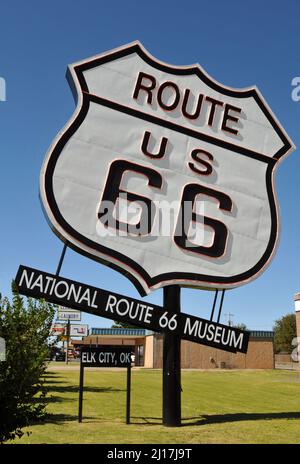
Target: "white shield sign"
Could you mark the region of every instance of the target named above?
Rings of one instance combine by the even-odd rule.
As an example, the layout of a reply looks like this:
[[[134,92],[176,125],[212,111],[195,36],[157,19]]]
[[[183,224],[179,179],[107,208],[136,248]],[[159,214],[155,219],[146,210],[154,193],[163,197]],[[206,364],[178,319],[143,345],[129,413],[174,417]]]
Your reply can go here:
[[[132,280],[142,295],[152,290],[170,284],[206,288],[231,288],[250,281],[263,271],[274,253],[278,237],[279,222],[274,187],[274,172],[281,159],[293,149],[293,144],[258,91],[255,87],[239,90],[228,88],[209,77],[199,66],[175,67],[157,61],[137,42],[128,45],[73,65],[69,67],[69,79],[78,101],[75,114],[53,143],[46,157],[41,174],[41,196],[46,214],[55,232],[71,247],[92,258],[116,268]]]

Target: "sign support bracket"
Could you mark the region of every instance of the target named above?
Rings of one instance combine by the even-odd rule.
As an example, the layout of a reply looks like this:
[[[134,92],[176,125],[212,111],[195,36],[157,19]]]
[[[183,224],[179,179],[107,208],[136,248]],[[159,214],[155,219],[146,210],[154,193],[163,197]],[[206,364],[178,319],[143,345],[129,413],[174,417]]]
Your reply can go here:
[[[63,262],[67,248],[68,247],[67,243],[67,241],[64,245],[60,258],[56,272],[56,276],[59,276]]]
[[[216,289],[214,298],[212,310],[211,312],[210,321],[214,320],[213,319],[215,309],[218,293],[218,289]]]
[[[225,294],[225,289],[223,289],[222,292],[220,304],[219,310],[218,314],[217,323],[219,323],[221,315],[223,304],[223,302]]]

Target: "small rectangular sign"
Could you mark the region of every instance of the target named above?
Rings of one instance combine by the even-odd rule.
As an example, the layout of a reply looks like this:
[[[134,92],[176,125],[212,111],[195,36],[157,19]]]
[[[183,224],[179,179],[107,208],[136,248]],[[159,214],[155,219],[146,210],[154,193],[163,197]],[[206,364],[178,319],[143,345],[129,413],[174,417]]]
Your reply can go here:
[[[51,334],[52,336],[56,336],[63,335],[65,332],[66,324],[58,323],[54,323],[51,328]]]
[[[88,325],[86,324],[73,324],[73,322],[70,326],[70,336],[87,336],[88,334]]]
[[[83,347],[81,350],[81,362],[84,367],[131,367],[131,356],[134,351],[134,346],[120,346],[108,345],[106,346],[93,348],[91,347]]]
[[[64,307],[60,307],[58,310],[57,320],[61,320],[80,321],[81,321],[81,311],[70,309],[68,309]]]
[[[43,298],[49,302],[79,309],[88,313],[114,320],[128,323],[158,332],[170,332],[179,336],[184,339],[230,352],[247,352],[250,332],[183,313],[175,314],[169,311],[165,311],[163,307],[128,297],[61,277],[23,266],[20,266],[15,280],[19,293],[36,298]]]

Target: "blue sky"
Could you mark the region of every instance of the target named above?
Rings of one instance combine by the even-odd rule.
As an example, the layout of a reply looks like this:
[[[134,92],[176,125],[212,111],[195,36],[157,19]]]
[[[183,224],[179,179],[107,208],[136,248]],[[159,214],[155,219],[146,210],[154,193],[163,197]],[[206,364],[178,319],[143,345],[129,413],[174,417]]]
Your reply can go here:
[[[55,272],[63,244],[50,229],[43,215],[38,196],[39,173],[45,154],[53,138],[71,116],[75,106],[65,75],[66,65],[138,39],[158,59],[174,65],[187,65],[198,62],[212,77],[226,85],[239,88],[256,84],[296,146],[300,146],[300,102],[294,102],[291,97],[293,77],[300,75],[299,49],[300,4],[296,1],[251,2],[229,1],[200,2],[196,1],[175,2],[171,1],[100,1],[54,0],[50,2],[3,0],[1,4],[0,53],[0,74],[7,82],[7,101],[0,103],[0,145],[1,167],[0,198],[1,225],[0,256],[0,292],[8,295],[11,281],[20,263],[50,272]],[[300,291],[300,261],[299,238],[300,223],[299,156],[297,150],[278,167],[276,178],[277,193],[281,212],[281,237],[277,253],[268,269],[255,281],[226,293],[223,314],[233,313],[234,323],[245,322],[250,329],[266,330],[271,329],[275,320],[294,310],[293,294]],[[131,283],[121,275],[68,249],[61,274],[73,279],[138,298],[139,294]],[[213,292],[184,289],[182,293],[182,311],[206,318],[210,313],[213,297]],[[83,321],[95,327],[111,327],[111,321],[84,314]],[[162,304],[162,290],[157,290],[145,299]]]

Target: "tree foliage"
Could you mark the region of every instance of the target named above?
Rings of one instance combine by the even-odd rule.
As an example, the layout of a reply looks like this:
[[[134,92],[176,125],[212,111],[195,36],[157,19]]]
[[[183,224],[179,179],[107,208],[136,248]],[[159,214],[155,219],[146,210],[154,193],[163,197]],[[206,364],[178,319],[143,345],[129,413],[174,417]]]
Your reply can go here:
[[[46,390],[43,378],[47,366],[46,361],[49,354],[48,340],[55,311],[54,307],[42,300],[26,299],[26,304],[22,297],[14,290],[12,304],[8,298],[0,298],[0,336],[6,340],[6,360],[0,363],[0,442],[22,436],[22,428],[31,422],[42,419],[45,414],[45,400]]]
[[[126,322],[114,321],[114,323],[111,328],[123,328],[136,329],[140,328],[135,325],[131,325],[131,324]]]
[[[246,325],[245,323],[240,323],[233,326],[233,327],[238,329],[246,331],[249,330]]]
[[[280,352],[284,352],[291,353],[293,349],[292,341],[296,336],[296,317],[294,313],[291,313],[284,316],[280,319],[276,321],[273,328],[274,332],[274,339],[275,351],[276,353]]]

